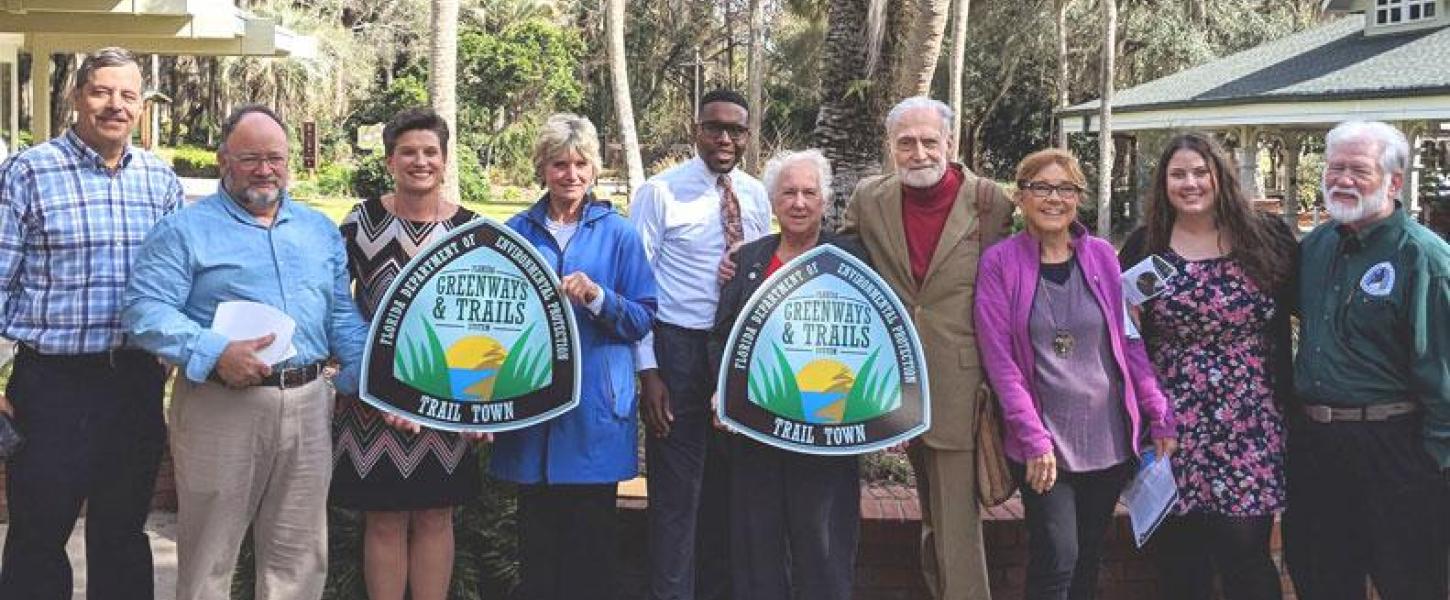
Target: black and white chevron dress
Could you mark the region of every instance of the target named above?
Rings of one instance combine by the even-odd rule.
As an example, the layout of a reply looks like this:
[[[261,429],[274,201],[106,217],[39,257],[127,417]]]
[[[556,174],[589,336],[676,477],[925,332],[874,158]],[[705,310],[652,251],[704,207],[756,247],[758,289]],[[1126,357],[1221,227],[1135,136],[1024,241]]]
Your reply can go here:
[[[457,434],[424,428],[418,435],[400,433],[383,422],[379,412],[353,398],[338,397],[339,407],[333,424],[334,464],[330,501],[335,505],[356,510],[396,511],[446,507],[467,503],[480,492],[480,472],[472,445]],[[416,222],[399,219],[387,211],[379,198],[358,203],[339,226],[347,248],[355,297],[364,316],[370,319],[387,288],[409,259],[436,237],[475,218],[476,214],[460,206],[453,217],[437,222]]]

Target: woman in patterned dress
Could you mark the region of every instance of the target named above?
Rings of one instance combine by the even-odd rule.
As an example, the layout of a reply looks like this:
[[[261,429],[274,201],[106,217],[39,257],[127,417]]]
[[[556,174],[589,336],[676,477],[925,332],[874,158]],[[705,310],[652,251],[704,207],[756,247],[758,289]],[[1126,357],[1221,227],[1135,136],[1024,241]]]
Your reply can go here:
[[[365,512],[364,577],[369,597],[374,600],[401,600],[407,588],[413,600],[443,600],[447,595],[454,559],[453,508],[478,496],[481,478],[470,436],[419,427],[413,422],[379,412],[355,398],[340,398],[334,425],[334,471],[330,499],[334,505]],[[441,198],[449,131],[445,120],[429,109],[410,109],[397,114],[386,126],[383,133],[387,168],[395,183],[394,193],[357,204],[340,227],[346,243],[356,299],[363,314],[369,319],[395,276],[414,254],[447,231],[476,218],[472,212]]]
[[[1181,450],[1172,459],[1181,498],[1172,515],[1155,535],[1151,550],[1160,569],[1163,598],[1208,599],[1217,573],[1227,600],[1281,598],[1279,575],[1268,550],[1273,523],[1284,502],[1284,431],[1282,407],[1292,392],[1287,293],[1291,291],[1297,241],[1286,225],[1277,218],[1257,213],[1242,192],[1232,164],[1215,141],[1196,133],[1171,139],[1159,162],[1154,189],[1146,208],[1147,224],[1132,234],[1122,250],[1122,264],[1128,268],[1154,253],[1178,269],[1161,294],[1142,305],[1140,317],[1150,356],[1177,417]]]

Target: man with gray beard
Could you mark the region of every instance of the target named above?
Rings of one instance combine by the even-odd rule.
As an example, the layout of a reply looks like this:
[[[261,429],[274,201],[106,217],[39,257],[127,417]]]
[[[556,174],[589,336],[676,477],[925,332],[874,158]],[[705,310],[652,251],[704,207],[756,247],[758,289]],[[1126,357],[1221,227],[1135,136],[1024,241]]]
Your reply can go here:
[[[1450,245],[1410,218],[1397,202],[1409,166],[1410,146],[1404,135],[1384,122],[1345,122],[1327,133],[1323,187],[1326,207],[1334,221],[1312,231],[1301,243],[1298,290],[1301,328],[1294,374],[1298,406],[1290,412],[1286,469],[1288,509],[1284,517],[1285,560],[1300,599],[1365,599],[1367,576],[1384,600],[1444,600],[1447,596],[1447,551],[1450,541],[1450,383]]]
[[[915,96],[895,105],[886,118],[887,137],[897,169],[889,174],[861,181],[852,194],[841,233],[859,233],[875,268],[909,310],[920,337],[929,370],[931,428],[906,449],[916,477],[922,516],[922,570],[928,588],[936,600],[987,600],[989,591],[975,486],[974,438],[975,426],[974,397],[984,377],[977,354],[973,320],[975,280],[981,251],[1006,236],[1014,206],[1000,187],[950,160],[954,153],[949,135],[953,111],[940,101]]]
[[[314,600],[321,597],[327,564],[326,503],[332,467],[331,432],[333,386],[320,376],[324,362],[335,356],[343,364],[335,386],[340,393],[356,394],[367,328],[351,296],[345,249],[338,229],[326,216],[288,197],[288,137],[276,113],[257,104],[240,107],[224,123],[218,162],[223,175],[220,191],[160,221],[141,247],[124,299],[123,324],[137,344],[178,368],[171,408],[172,446],[179,497],[177,600],[225,599],[230,594],[231,576],[244,535],[251,529],[256,543],[256,599]],[[270,365],[257,355],[274,341],[274,335],[233,341],[210,329],[219,304],[231,300],[251,301],[277,308],[295,321],[292,356]]]

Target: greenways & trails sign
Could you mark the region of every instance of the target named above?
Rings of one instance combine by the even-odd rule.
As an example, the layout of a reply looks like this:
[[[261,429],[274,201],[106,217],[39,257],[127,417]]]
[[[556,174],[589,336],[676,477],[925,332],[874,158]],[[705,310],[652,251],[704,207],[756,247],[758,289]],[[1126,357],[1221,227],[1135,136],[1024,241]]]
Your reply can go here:
[[[718,385],[718,415],[727,426],[762,443],[802,453],[836,455],[868,453],[891,446],[923,433],[930,425],[927,372],[919,338],[903,306],[887,284],[861,261],[835,246],[821,245],[790,261],[765,280],[741,310],[725,348]]]
[[[456,229],[418,253],[392,281],[372,321],[364,360],[360,397],[374,407],[444,431],[493,432],[519,429],[560,415],[578,405],[580,389],[579,339],[572,311],[559,289],[559,278],[528,241],[497,222],[482,217]]]

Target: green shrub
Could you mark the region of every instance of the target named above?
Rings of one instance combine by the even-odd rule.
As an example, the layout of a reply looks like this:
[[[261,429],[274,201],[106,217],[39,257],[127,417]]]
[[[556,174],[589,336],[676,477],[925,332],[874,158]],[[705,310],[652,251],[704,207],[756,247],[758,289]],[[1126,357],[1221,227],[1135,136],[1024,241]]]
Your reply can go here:
[[[393,183],[381,156],[372,156],[361,159],[356,169],[352,172],[351,181],[351,188],[354,195],[361,198],[368,199],[379,198],[393,189]]]
[[[173,170],[181,177],[210,178],[219,178],[220,174],[215,151],[196,146],[184,146],[175,147],[170,151]]]

